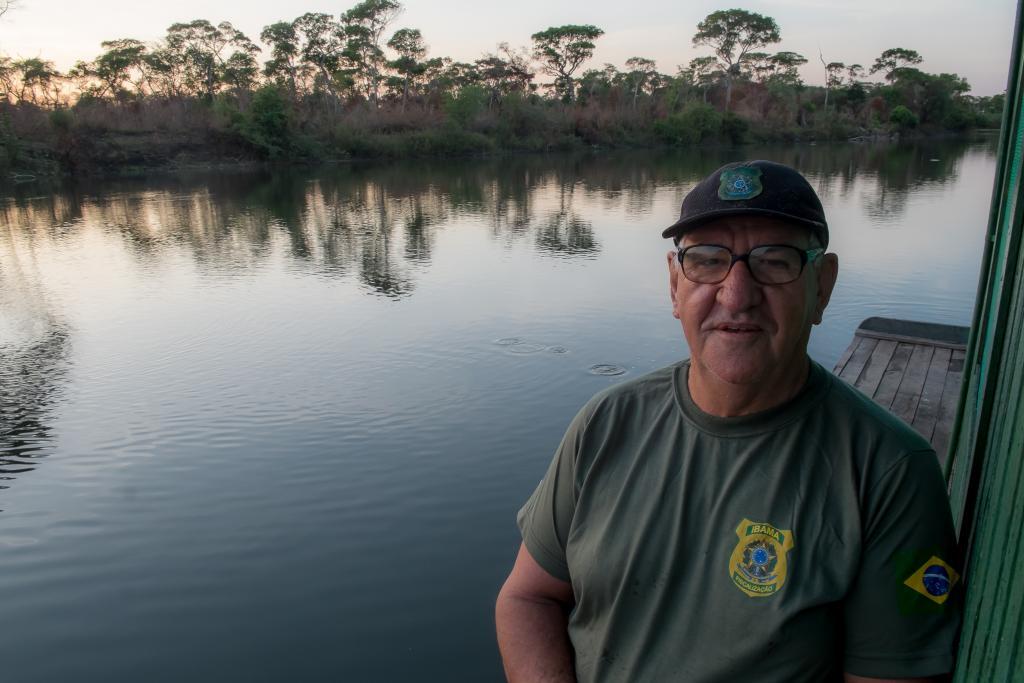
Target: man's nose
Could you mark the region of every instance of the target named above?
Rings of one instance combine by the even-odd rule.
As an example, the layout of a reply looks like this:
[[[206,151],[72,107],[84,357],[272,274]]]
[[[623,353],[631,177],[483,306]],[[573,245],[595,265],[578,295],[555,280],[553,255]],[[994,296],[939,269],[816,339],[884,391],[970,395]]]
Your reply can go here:
[[[736,261],[725,279],[720,285],[717,295],[717,302],[728,309],[739,311],[748,309],[759,304],[762,297],[761,286],[752,276],[747,263],[743,261]]]

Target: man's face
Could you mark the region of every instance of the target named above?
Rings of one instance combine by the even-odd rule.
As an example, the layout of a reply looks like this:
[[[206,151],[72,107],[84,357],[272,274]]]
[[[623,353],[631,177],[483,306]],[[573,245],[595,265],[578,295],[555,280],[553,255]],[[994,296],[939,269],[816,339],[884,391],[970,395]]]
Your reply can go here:
[[[763,285],[754,280],[746,263],[737,261],[724,281],[716,284],[698,284],[685,278],[674,253],[669,255],[670,282],[674,316],[680,320],[691,351],[691,367],[710,389],[710,385],[744,385],[748,388],[768,392],[785,387],[806,369],[806,349],[811,325],[820,322],[836,279],[838,264],[835,254],[822,255],[816,264],[808,263],[797,280],[783,285]],[[686,233],[679,247],[705,243],[726,246],[735,254],[743,254],[760,245],[781,244],[807,249],[818,246],[807,229],[789,225],[780,220],[761,216],[738,216],[723,218]]]

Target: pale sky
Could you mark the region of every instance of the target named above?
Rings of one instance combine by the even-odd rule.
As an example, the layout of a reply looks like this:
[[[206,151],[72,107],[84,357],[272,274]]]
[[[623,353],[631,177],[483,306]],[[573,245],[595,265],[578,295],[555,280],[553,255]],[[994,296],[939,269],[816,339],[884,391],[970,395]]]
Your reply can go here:
[[[1005,90],[1016,3],[1012,0],[780,0],[773,2],[714,3],[703,0],[590,1],[521,0],[497,3],[463,0],[404,0],[405,10],[388,32],[404,27],[421,29],[432,56],[447,56],[460,61],[472,61],[504,41],[515,47],[530,45],[530,34],[551,26],[566,24],[595,24],[604,30],[593,59],[581,68],[599,67],[608,61],[621,69],[630,56],[654,58],[661,73],[674,74],[678,65],[711,52],[691,46],[697,23],[712,11],[737,7],[774,17],[781,28],[782,42],[768,49],[796,51],[810,60],[801,71],[806,83],[822,85],[825,77],[818,57],[820,48],[825,60],[870,65],[883,50],[897,46],[916,50],[925,58],[921,68],[932,73],[953,72],[967,78],[975,95],[991,95]],[[101,53],[100,41],[130,37],[149,42],[161,38],[170,24],[204,18],[216,24],[227,19],[256,42],[263,26],[310,12],[339,14],[357,2],[333,3],[308,0],[286,3],[263,0],[174,0],[166,3],[135,0],[17,0],[19,6],[0,20],[0,52],[15,57],[44,57],[63,69]]]

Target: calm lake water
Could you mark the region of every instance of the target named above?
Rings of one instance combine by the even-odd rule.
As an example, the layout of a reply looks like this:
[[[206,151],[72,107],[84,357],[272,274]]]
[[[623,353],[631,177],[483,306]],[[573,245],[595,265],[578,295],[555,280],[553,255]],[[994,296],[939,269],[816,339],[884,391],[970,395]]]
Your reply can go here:
[[[798,147],[346,166],[305,173],[235,174],[48,188],[21,184],[0,198],[0,652],[4,681],[489,681],[501,678],[492,625],[492,603],[519,543],[513,515],[538,481],[570,418],[593,392],[687,356],[678,322],[670,314],[661,229],[673,221],[685,191],[722,162],[767,157],[804,169],[825,203],[842,269],[832,305],[811,339],[811,355],[828,367],[837,360],[862,318],[877,315],[959,324],[970,322],[995,164],[995,139],[910,146],[819,145]]]

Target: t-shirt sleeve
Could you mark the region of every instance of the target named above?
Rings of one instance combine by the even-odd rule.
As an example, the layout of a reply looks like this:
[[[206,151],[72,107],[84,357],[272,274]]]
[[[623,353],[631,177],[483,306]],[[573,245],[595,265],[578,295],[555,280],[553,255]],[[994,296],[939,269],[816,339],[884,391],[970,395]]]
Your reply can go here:
[[[884,473],[868,491],[862,513],[863,542],[861,564],[857,579],[844,601],[845,649],[844,671],[855,675],[883,678],[933,677],[953,670],[953,650],[961,613],[958,567],[954,569],[955,535],[945,484],[933,450],[910,452]]]
[[[586,407],[572,421],[557,450],[544,477],[526,503],[518,512],[517,521],[525,546],[534,560],[546,571],[553,576],[564,581],[570,581],[570,576],[566,556],[566,544],[575,509],[576,495],[575,466],[587,418]]]

